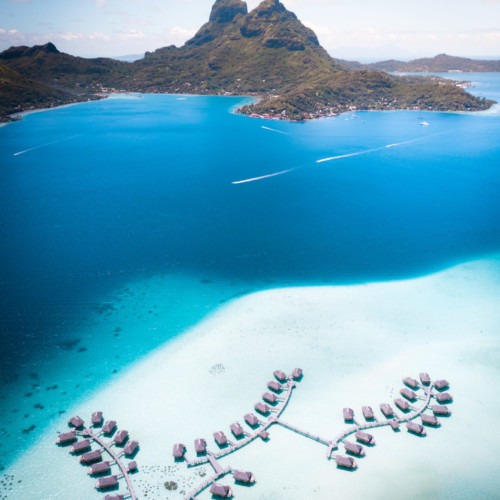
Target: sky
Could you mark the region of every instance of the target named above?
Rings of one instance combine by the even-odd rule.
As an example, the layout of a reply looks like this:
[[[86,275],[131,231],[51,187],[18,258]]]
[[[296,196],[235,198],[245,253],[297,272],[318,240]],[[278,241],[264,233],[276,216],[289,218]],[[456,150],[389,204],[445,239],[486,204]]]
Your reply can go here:
[[[365,61],[393,58],[408,59],[445,53],[458,56],[500,58],[500,0],[282,0],[285,6],[297,14],[300,20],[315,31],[321,43],[334,57]],[[196,32],[208,19],[214,0],[0,0],[0,51],[12,46],[44,44],[51,41],[63,52],[85,57],[116,56],[139,54],[173,44],[180,46]],[[259,4],[259,0],[248,0],[248,6],[251,10]]]

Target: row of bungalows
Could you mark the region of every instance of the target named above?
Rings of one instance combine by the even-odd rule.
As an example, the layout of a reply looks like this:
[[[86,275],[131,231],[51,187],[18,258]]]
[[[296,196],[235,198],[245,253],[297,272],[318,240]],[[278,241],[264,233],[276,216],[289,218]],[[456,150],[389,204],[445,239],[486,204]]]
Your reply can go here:
[[[410,432],[417,435],[424,436],[426,435],[426,432],[423,426],[415,422],[411,421],[408,421],[406,425],[409,432]]]
[[[443,405],[433,405],[432,404],[431,409],[435,415],[443,416],[447,416],[451,415],[451,412],[447,406]]]

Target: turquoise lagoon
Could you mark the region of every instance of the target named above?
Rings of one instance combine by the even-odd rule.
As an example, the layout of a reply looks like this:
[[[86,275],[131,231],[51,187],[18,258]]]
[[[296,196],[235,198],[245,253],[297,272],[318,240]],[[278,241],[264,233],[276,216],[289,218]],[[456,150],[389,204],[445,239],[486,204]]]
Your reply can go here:
[[[66,410],[101,387],[135,361],[187,329],[223,303],[248,292],[283,286],[360,283],[394,280],[425,275],[473,259],[497,254],[500,249],[500,115],[497,107],[490,112],[473,114],[406,112],[358,112],[302,124],[264,121],[236,115],[230,110],[246,101],[242,98],[157,95],[130,95],[27,115],[21,122],[0,128],[0,224],[2,239],[0,269],[2,366],[0,412],[0,467],[7,467],[54,422],[66,420]],[[500,75],[452,75],[475,82],[472,92],[500,100]]]

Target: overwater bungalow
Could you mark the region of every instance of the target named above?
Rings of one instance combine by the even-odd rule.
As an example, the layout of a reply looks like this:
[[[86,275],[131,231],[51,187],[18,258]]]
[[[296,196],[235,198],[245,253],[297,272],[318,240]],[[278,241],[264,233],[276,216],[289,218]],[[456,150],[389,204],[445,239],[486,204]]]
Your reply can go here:
[[[390,405],[386,403],[382,403],[381,405],[380,403],[380,409],[384,416],[387,418],[394,416],[394,411],[393,409]]]
[[[123,451],[124,451],[124,454],[128,456],[133,455],[138,447],[139,443],[136,441],[129,441],[125,447]]]
[[[252,472],[236,470],[234,470],[233,473],[233,477],[236,482],[238,482],[246,484],[251,484],[255,483],[255,478]]]
[[[199,454],[206,453],[207,449],[207,445],[206,440],[202,438],[197,438],[199,439],[195,439],[194,443],[195,451]]]
[[[283,387],[280,383],[275,380],[273,380],[268,382],[267,386],[269,389],[274,391],[278,393],[282,391]]]
[[[114,495],[106,495],[104,499],[105,500],[124,500],[124,496],[120,494],[115,494],[117,495],[112,494]]]
[[[115,475],[111,476],[108,476],[100,478],[98,480],[96,484],[96,489],[106,489],[115,487],[118,483],[118,477]]]
[[[138,465],[136,461],[130,461],[127,467],[127,471],[129,472],[133,472],[137,471],[138,467]]]
[[[81,441],[78,441],[71,446],[70,451],[72,453],[80,453],[88,450],[91,448],[91,444],[89,440],[85,439]]]
[[[300,368],[295,368],[292,373],[292,378],[295,380],[300,380],[303,375],[303,370]]]
[[[369,420],[374,419],[374,414],[373,409],[369,406],[363,406],[362,408],[362,412],[366,420]]]
[[[93,426],[100,426],[103,420],[103,413],[100,411],[95,411],[97,412],[93,412],[91,416],[91,422]]]
[[[262,396],[263,400],[271,404],[274,404],[278,402],[278,398],[275,393],[265,392]]]
[[[241,425],[237,422],[236,422],[230,425],[230,427],[231,431],[234,436],[234,437],[238,438],[244,435],[245,434],[244,430]]]
[[[410,405],[407,401],[400,398],[396,398],[395,400],[394,398],[394,402],[399,409],[404,412],[408,411],[410,409]]]
[[[432,404],[431,409],[435,415],[443,416],[447,416],[451,415],[451,412],[447,406],[443,405],[433,405]]]
[[[408,421],[406,425],[409,432],[410,432],[417,435],[425,436],[426,432],[423,426],[412,421]]]
[[[444,379],[439,379],[441,380],[436,380],[434,383],[434,387],[438,390],[445,390],[445,389],[449,388],[449,383],[448,381]]]
[[[257,402],[254,407],[256,411],[264,415],[267,415],[270,411],[270,407],[266,404],[261,402]]]
[[[422,423],[425,425],[432,426],[439,426],[440,424],[439,420],[433,415],[430,415],[422,413],[421,416]]]
[[[428,386],[430,385],[431,381],[430,377],[428,373],[423,372],[419,374],[420,379],[422,384]]]
[[[108,422],[107,420],[102,428],[102,432],[105,434],[112,434],[114,431],[116,427],[117,422],[113,420],[109,420]]]
[[[356,443],[348,442],[350,441],[345,441],[344,444],[345,451],[352,454],[359,456],[365,456],[365,452],[364,447]]]
[[[186,451],[186,449],[185,445],[181,443],[178,443],[174,445],[173,450],[173,457],[176,459],[182,459]]]
[[[109,472],[111,468],[111,466],[109,462],[105,461],[105,462],[96,463],[91,466],[88,470],[88,474],[91,475],[104,474]]]
[[[354,418],[354,411],[350,408],[343,408],[343,417],[346,422],[352,421]]]
[[[247,424],[252,427],[255,427],[259,425],[259,421],[257,417],[252,413],[247,413],[249,414],[244,415],[244,419]]]
[[[119,430],[114,437],[113,441],[118,445],[120,446],[124,444],[124,443],[128,437],[129,434],[127,430]]]
[[[56,440],[56,444],[63,445],[71,443],[77,440],[76,432],[75,431],[71,431],[66,433],[62,433],[58,436]]]
[[[84,420],[78,416],[73,416],[68,422],[69,425],[74,427],[77,429],[83,427],[84,424]]]
[[[400,428],[400,424],[398,420],[394,418],[394,419],[389,420],[389,424],[394,431],[396,431]]]
[[[440,403],[448,403],[453,401],[453,398],[451,394],[447,392],[443,392],[445,393],[440,393],[435,395],[436,400]]]
[[[355,435],[355,436],[357,440],[366,444],[373,445],[375,444],[375,441],[374,436],[370,434],[363,431],[357,431]]]
[[[405,387],[400,390],[400,394],[407,399],[411,401],[415,401],[417,398],[417,396],[415,392]]]
[[[213,434],[213,435],[216,442],[220,447],[227,445],[227,438],[223,431],[218,431]]]
[[[403,379],[403,383],[412,389],[417,389],[419,385],[417,380],[416,380],[413,378],[408,376]]]
[[[233,493],[230,487],[226,485],[223,485],[219,483],[213,483],[211,487],[210,488],[210,493],[216,497],[225,498],[229,498],[233,496]]]
[[[273,372],[273,374],[279,382],[283,383],[287,381],[288,379],[287,375],[281,370],[277,370]]]
[[[80,463],[83,464],[91,464],[96,462],[100,462],[102,459],[101,451],[99,450],[95,450],[83,454],[80,459]]]
[[[338,467],[348,469],[353,469],[357,468],[357,464],[355,460],[351,457],[346,456],[342,455],[336,455],[335,458],[336,463]]]

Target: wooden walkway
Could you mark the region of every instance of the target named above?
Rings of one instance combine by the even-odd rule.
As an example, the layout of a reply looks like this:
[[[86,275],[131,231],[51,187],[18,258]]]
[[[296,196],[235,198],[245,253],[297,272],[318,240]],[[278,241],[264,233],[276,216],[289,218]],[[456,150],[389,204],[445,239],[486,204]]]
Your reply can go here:
[[[78,433],[93,440],[99,444],[114,460],[121,471],[124,478],[127,484],[127,487],[131,500],[137,500],[134,490],[132,482],[129,475],[128,471],[125,466],[121,461],[119,457],[113,450],[109,444],[103,440],[97,435],[93,433],[90,429],[86,429]]]
[[[221,470],[220,473],[216,473],[215,475],[210,477],[196,488],[189,493],[183,500],[194,500],[197,495],[198,495],[213,483],[228,474],[232,472],[232,468],[228,466],[228,468]]]

